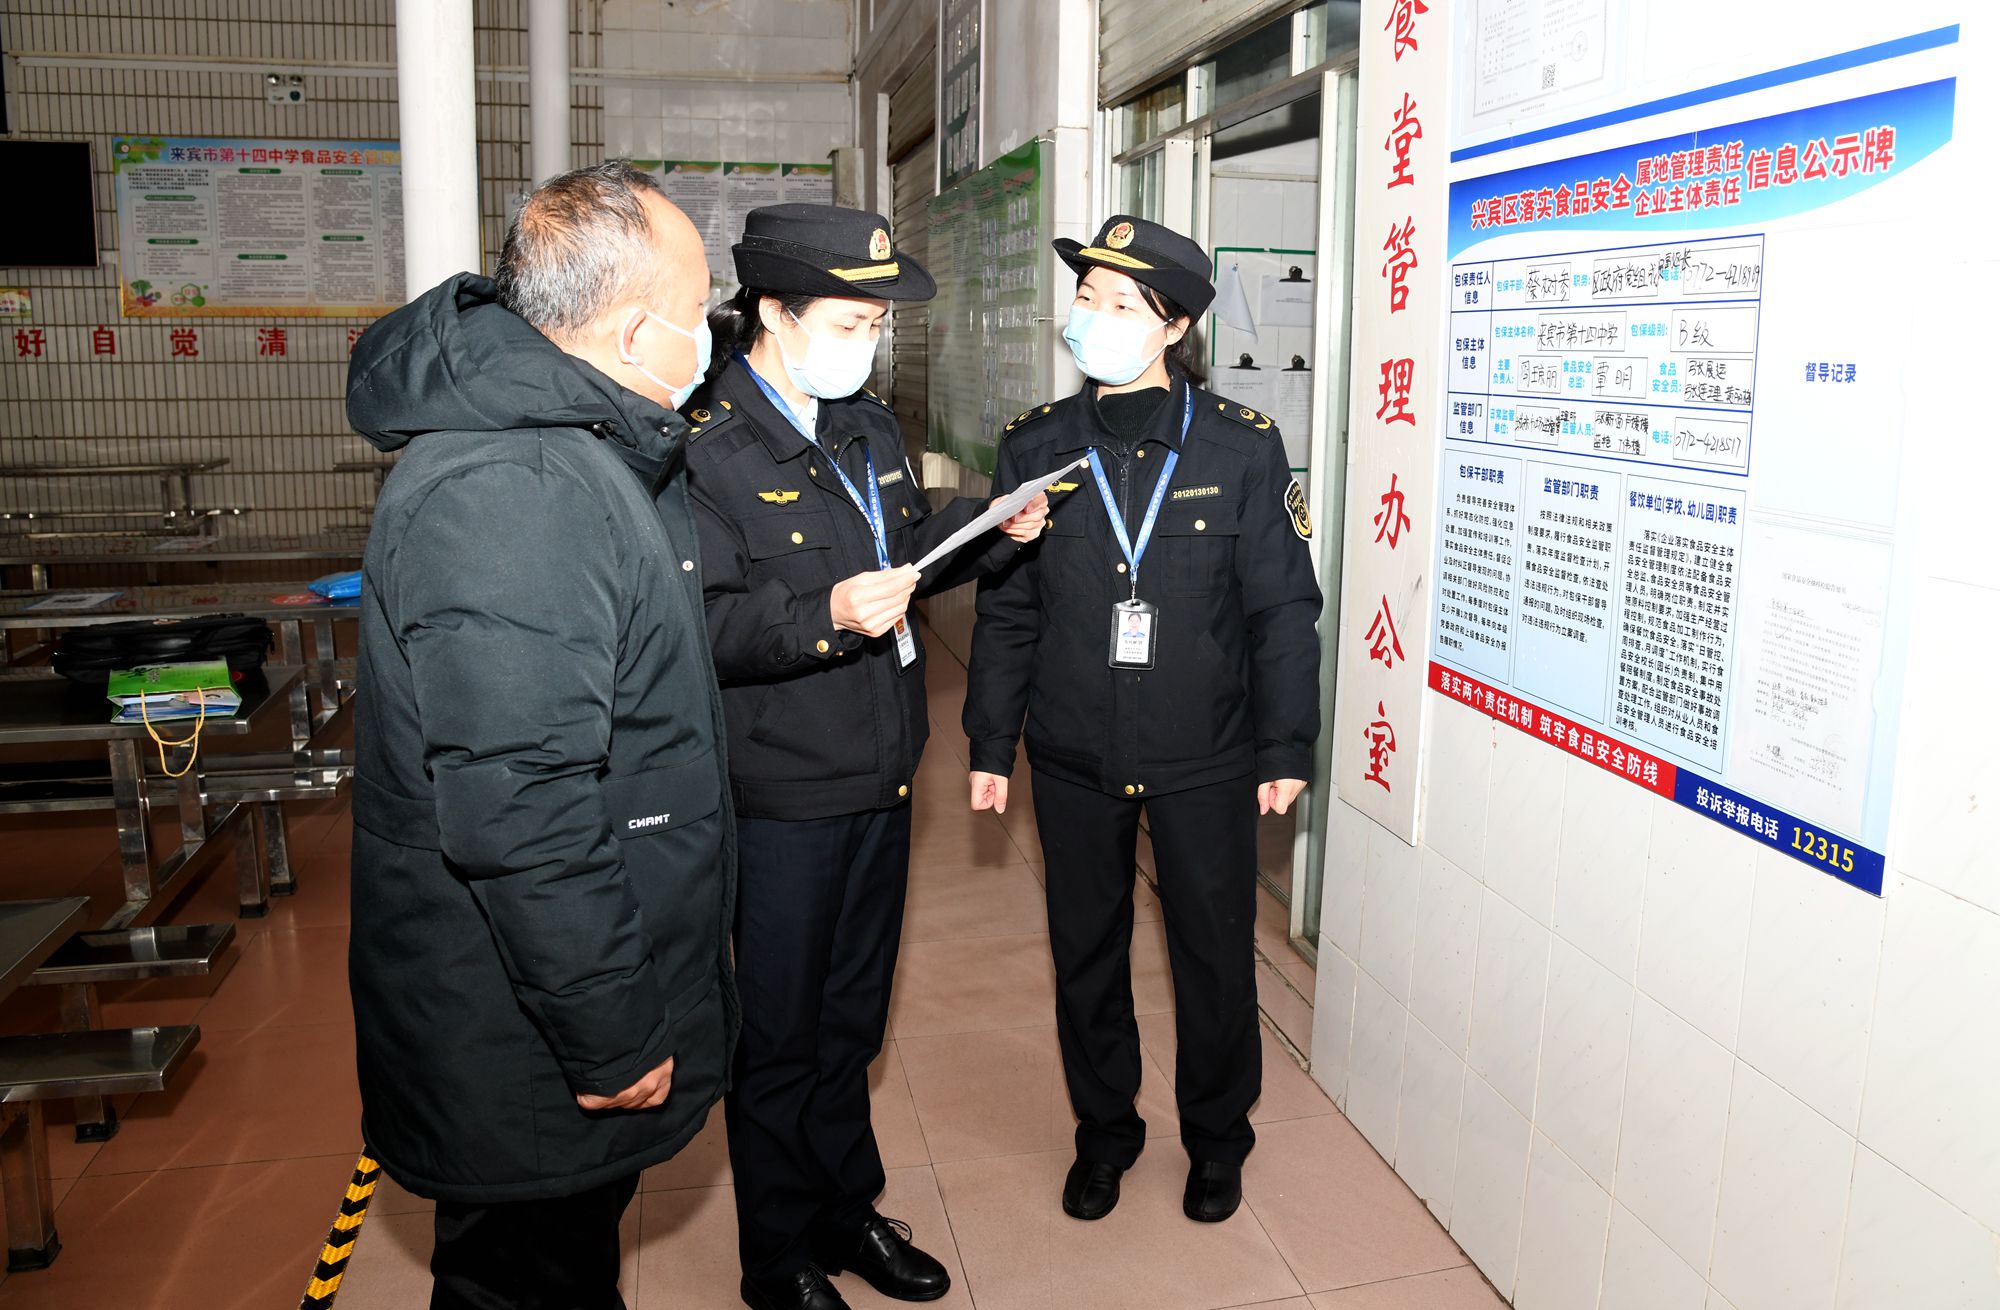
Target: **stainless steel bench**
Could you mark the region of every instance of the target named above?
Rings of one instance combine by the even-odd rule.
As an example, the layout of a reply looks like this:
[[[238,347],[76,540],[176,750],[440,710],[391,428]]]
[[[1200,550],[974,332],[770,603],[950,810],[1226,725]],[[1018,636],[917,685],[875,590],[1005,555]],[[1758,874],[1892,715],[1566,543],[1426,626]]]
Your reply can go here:
[[[235,924],[222,923],[147,927],[80,932],[68,939],[26,980],[29,985],[61,986],[61,1021],[65,1036],[99,1031],[100,1006],[97,986],[102,983],[205,975],[212,972],[235,935]],[[116,1135],[119,1126],[115,1109],[103,1094],[85,1089],[76,1092],[76,1139],[81,1142],[105,1141]]]
[[[199,1029],[191,1026],[104,1030],[0,1038],[0,1178],[4,1178],[9,1272],[46,1268],[59,1254],[42,1102],[53,1099],[78,1099],[162,1090],[198,1044]]]

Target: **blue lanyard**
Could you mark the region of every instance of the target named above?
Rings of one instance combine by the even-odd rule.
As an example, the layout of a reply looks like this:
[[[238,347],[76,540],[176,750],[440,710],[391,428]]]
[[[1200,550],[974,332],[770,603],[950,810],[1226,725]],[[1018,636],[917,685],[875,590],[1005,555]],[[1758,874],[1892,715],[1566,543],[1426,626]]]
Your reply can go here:
[[[1180,450],[1171,450],[1167,455],[1135,543],[1129,535],[1123,516],[1114,496],[1096,448],[1092,447],[1088,453],[1088,459],[1118,543],[1128,563],[1132,591],[1136,595],[1140,562],[1147,549],[1156,524],[1157,516],[1179,458]],[[1185,446],[1191,424],[1193,400],[1191,385],[1187,391],[1182,432],[1182,445]]]
[[[880,569],[893,567],[887,544],[886,522],[880,500],[871,448],[864,436],[858,439],[862,442],[868,494],[865,498],[830,452],[821,451],[849,498],[867,519]],[[739,352],[737,359],[765,396],[783,416],[787,418],[813,448],[820,449],[814,435],[783,398],[749,363],[746,356]]]

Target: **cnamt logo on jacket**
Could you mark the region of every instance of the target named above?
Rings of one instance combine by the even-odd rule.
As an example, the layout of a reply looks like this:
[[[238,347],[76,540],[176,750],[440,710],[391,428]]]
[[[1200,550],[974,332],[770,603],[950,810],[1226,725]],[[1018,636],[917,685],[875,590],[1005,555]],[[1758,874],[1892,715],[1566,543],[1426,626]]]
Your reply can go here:
[[[656,815],[628,820],[627,827],[629,831],[639,831],[667,824],[671,817],[669,812]]]

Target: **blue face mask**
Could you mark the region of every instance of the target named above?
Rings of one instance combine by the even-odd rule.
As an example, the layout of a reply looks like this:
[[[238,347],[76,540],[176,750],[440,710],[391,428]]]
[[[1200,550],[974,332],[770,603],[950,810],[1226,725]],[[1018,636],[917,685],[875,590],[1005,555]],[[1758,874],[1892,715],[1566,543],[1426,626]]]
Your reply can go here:
[[[1063,335],[1080,369],[1087,377],[1108,385],[1123,385],[1139,377],[1166,348],[1166,341],[1148,352],[1149,339],[1155,331],[1164,335],[1165,323],[1157,322],[1150,324],[1073,305]]]
[[[695,330],[686,329],[649,310],[634,311],[660,324],[674,332],[695,340],[696,361],[692,377],[684,386],[674,387],[643,366],[624,341],[632,328],[628,320],[627,333],[621,333],[620,360],[637,370],[661,389],[670,393],[669,408],[679,409],[702,382],[712,360],[713,342],[712,331],[705,316]]]

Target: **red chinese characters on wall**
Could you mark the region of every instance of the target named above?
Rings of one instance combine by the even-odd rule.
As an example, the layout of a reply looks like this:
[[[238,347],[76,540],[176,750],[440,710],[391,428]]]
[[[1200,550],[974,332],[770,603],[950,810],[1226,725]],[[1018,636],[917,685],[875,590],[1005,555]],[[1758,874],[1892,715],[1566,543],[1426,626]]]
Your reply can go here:
[[[1428,11],[1428,6],[1421,0],[1395,0],[1391,7],[1390,17],[1383,29],[1393,34],[1393,59],[1400,61],[1406,51],[1415,51],[1418,47],[1416,36],[1416,20]]]
[[[1415,364],[1413,359],[1405,357],[1386,360],[1381,363],[1378,390],[1381,400],[1375,416],[1385,423],[1402,422],[1415,426],[1415,414],[1409,408],[1411,390],[1414,384]]]
[[[1407,283],[1408,274],[1418,266],[1418,257],[1412,247],[1415,230],[1413,219],[1406,217],[1400,227],[1392,223],[1383,248],[1388,256],[1382,268],[1383,275],[1389,280],[1389,307],[1392,314],[1406,309],[1410,293]]]
[[[1363,780],[1375,783],[1387,791],[1393,790],[1386,775],[1390,757],[1397,750],[1395,729],[1388,719],[1384,702],[1378,700],[1375,719],[1363,730],[1364,739],[1368,742],[1369,768]]]
[[[1380,164],[1362,170],[1383,197],[1409,196],[1363,220],[1383,235],[1378,273],[1382,290],[1374,324],[1380,333],[1373,438],[1385,453],[1401,452],[1415,436],[1392,437],[1402,423],[1415,433],[1426,394],[1418,388],[1432,366],[1426,339],[1434,282],[1419,280],[1431,258],[1421,242],[1430,235],[1430,197],[1397,188],[1435,187],[1427,156],[1418,147],[1426,138],[1419,98],[1438,52],[1427,49],[1433,35],[1427,0],[1389,0],[1379,27],[1385,87],[1370,93],[1388,116],[1380,141]],[[1377,596],[1371,613],[1351,612],[1356,656],[1400,677],[1410,658],[1399,634],[1392,596],[1409,597],[1392,560],[1405,534],[1418,531],[1401,474],[1417,472],[1399,455],[1372,467],[1371,477],[1388,476],[1368,489],[1377,496],[1371,540],[1364,536],[1358,557],[1384,576],[1355,597]],[[1375,712],[1360,733],[1366,746],[1364,779],[1388,793],[1398,793],[1396,721],[1412,709],[1400,680],[1393,688],[1370,687]],[[1424,49],[1426,60],[1404,59]]]
[[[1414,185],[1415,179],[1411,169],[1411,153],[1414,142],[1423,136],[1422,124],[1418,116],[1416,103],[1406,91],[1396,112],[1390,132],[1384,141],[1384,149],[1392,155],[1393,165],[1388,187]]]
[[[1375,543],[1385,543],[1393,550],[1397,547],[1402,532],[1411,526],[1412,521],[1406,511],[1406,497],[1398,485],[1398,475],[1392,471],[1389,488],[1379,498],[1380,509],[1371,518],[1376,527]]]
[[[1369,659],[1383,664],[1386,669],[1394,669],[1396,662],[1406,660],[1389,605],[1388,599],[1385,594],[1380,600],[1378,609],[1364,638],[1369,644]]]

